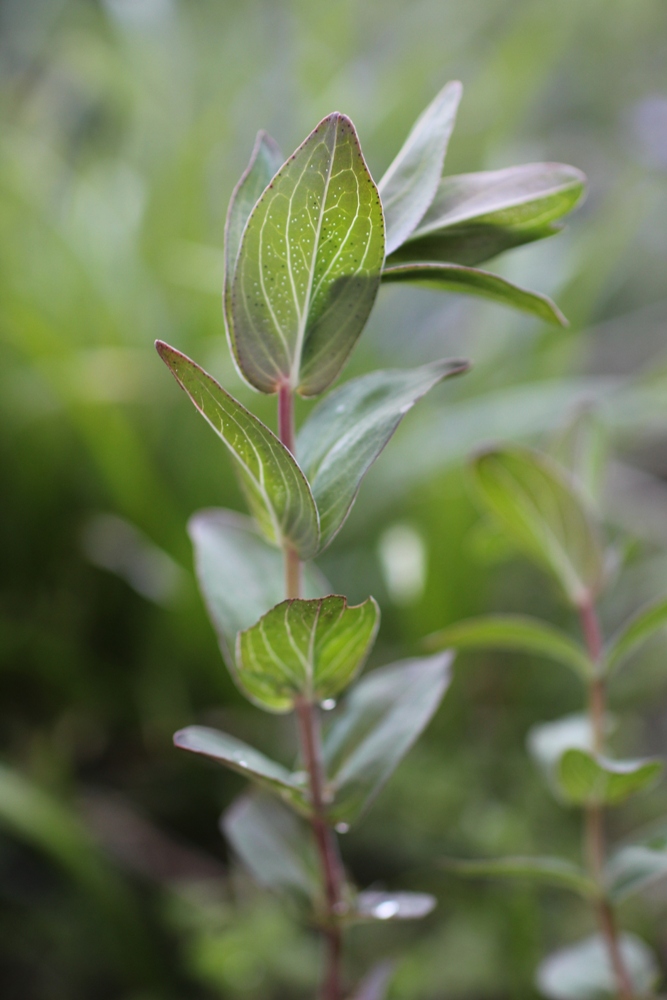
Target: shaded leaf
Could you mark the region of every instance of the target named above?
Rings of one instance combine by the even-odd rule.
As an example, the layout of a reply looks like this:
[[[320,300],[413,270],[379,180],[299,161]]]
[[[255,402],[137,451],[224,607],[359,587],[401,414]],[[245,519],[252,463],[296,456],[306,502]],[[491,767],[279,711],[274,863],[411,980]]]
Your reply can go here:
[[[526,878],[543,883],[571,890],[586,898],[593,898],[598,894],[595,882],[578,866],[562,859],[547,857],[503,857],[505,858],[470,860],[444,859],[441,863],[447,869],[464,876],[502,878]]]
[[[446,652],[430,657],[407,660],[371,672],[354,687],[324,740],[325,771],[333,799],[329,812],[331,819],[346,826],[359,818],[432,718],[450,682],[452,653]]]
[[[198,512],[189,519],[188,530],[194,547],[196,575],[209,615],[216,630],[223,655],[229,667],[233,672],[236,634],[249,627],[285,597],[285,575],[283,554],[265,541],[250,518],[229,510],[211,508]],[[304,595],[308,598],[324,596],[331,588],[310,562],[304,566],[303,577]]]
[[[335,113],[324,119],[274,177],[250,215],[242,239],[232,283],[231,301],[233,350],[243,376],[260,391],[272,393],[287,383],[306,397],[322,392],[339,373],[364,326],[377,292],[384,255],[384,225],[379,195],[366,166],[354,128],[348,117]]]
[[[263,794],[251,793],[240,797],[222,817],[221,828],[236,853],[258,882],[275,891],[282,891],[310,904],[318,900],[321,893],[317,859],[313,840],[309,827],[289,809],[274,798]]]
[[[299,697],[309,701],[322,701],[335,696],[348,685],[365,660],[372,647],[379,623],[379,609],[373,597],[356,606],[348,606],[345,597],[333,595],[315,600],[291,599],[284,601],[269,611],[255,625],[237,635],[236,660],[238,681],[249,697],[262,707],[275,712],[290,711]]]
[[[552,722],[536,725],[529,730],[527,738],[528,750],[542,771],[554,796],[562,802],[562,792],[557,775],[557,768],[561,758],[568,749],[575,748],[592,751],[594,744],[593,733],[590,718],[586,713],[568,715]],[[610,723],[607,719],[607,728],[610,728]]]
[[[567,327],[567,321],[554,303],[547,296],[524,289],[495,274],[486,271],[451,263],[416,262],[389,266],[382,271],[383,283],[415,283],[432,289],[479,296],[509,307],[535,315],[546,322]]]
[[[467,362],[443,360],[406,371],[377,371],[349,381],[331,393],[318,405],[302,428],[297,439],[296,451],[312,489],[319,512],[321,547],[325,547],[343,524],[358,491],[361,480],[393,434],[403,417],[422,396],[446,377],[467,371]]]
[[[158,352],[195,406],[226,445],[235,460],[235,466],[250,508],[267,538],[278,546],[290,543],[304,560],[311,558],[317,551],[319,537],[318,514],[308,483],[290,452],[266,426],[222,388],[214,379],[188,358],[161,341],[156,341]]]
[[[565,798],[572,803],[581,805],[595,803],[611,805],[619,804],[631,795],[648,787],[656,782],[663,770],[663,762],[656,760],[637,760],[615,761],[593,753],[588,750],[571,748],[565,751],[557,766],[558,781]]]
[[[562,228],[556,224],[533,229],[510,229],[488,224],[470,223],[452,227],[441,231],[409,240],[400,246],[386,261],[386,267],[392,268],[398,265],[422,262],[459,264],[468,267],[477,266],[510,249],[558,234]]]
[[[527,448],[515,446],[486,450],[473,462],[473,476],[479,494],[519,547],[557,579],[571,603],[577,606],[593,597],[602,586],[604,575],[604,556],[596,524],[584,502],[562,470],[546,456]]]
[[[617,986],[612,966],[604,940],[600,935],[594,935],[574,945],[554,953],[541,964],[537,974],[537,986],[541,993],[552,1000],[600,1000],[617,997]],[[621,955],[638,997],[650,994],[658,976],[657,964],[651,951],[639,938],[629,934],[620,934],[619,941]]]
[[[190,726],[177,732],[173,738],[175,746],[210,758],[251,780],[265,790],[277,795],[305,815],[309,814],[308,797],[303,784],[289,770],[242,741],[223,732],[202,726]]]
[[[647,888],[667,875],[667,851],[654,849],[644,845],[634,845],[621,848],[610,857],[605,867],[605,882],[611,899],[616,903],[635,893]]]
[[[587,678],[593,674],[593,666],[583,648],[565,633],[542,621],[521,615],[491,615],[459,621],[429,636],[425,641],[427,648],[432,650],[449,647],[460,649],[504,649],[545,656],[572,668],[580,677]]]
[[[462,92],[462,85],[457,81],[450,81],[439,93],[418,119],[401,149],[378,184],[383,206],[386,226],[386,251],[388,255],[404,242],[421,221],[437,192],[449,139],[453,129]]]
[[[590,405],[580,404],[564,427],[559,428],[551,441],[549,451],[557,462],[569,471],[588,501],[598,509],[604,483],[609,447],[609,432],[599,415]]]
[[[365,890],[356,896],[352,912],[346,917],[347,921],[352,923],[394,920],[408,920],[421,919],[433,911],[436,905],[436,898],[429,894],[408,892],[388,892]]]
[[[352,996],[350,1000],[385,1000],[389,984],[395,970],[396,963],[390,960],[386,960],[379,963],[365,976]]]
[[[645,642],[657,632],[667,626],[667,597],[637,612],[616,634],[609,643],[606,650],[606,662],[608,671],[614,671]]]

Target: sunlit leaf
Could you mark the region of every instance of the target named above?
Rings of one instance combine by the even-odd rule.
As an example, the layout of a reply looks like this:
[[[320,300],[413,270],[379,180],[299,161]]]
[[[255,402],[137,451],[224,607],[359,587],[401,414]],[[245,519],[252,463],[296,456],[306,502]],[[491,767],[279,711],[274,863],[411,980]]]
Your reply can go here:
[[[527,448],[515,446],[486,450],[473,462],[473,475],[479,494],[519,547],[557,579],[571,603],[577,606],[588,600],[600,590],[604,577],[604,557],[596,523],[574,486],[560,468],[546,456]]]
[[[657,850],[641,844],[621,848],[610,857],[605,867],[604,877],[609,894],[613,901],[617,902],[645,889],[667,876],[667,850]]]
[[[205,756],[246,777],[265,790],[277,795],[293,807],[305,814],[309,812],[307,797],[303,783],[283,766],[242,741],[223,732],[203,726],[190,726],[177,732],[174,736],[174,743],[177,747]]]
[[[663,770],[663,762],[656,760],[637,760],[615,761],[593,753],[589,750],[570,748],[562,756],[557,766],[558,781],[565,798],[572,803],[581,805],[594,803],[612,805],[617,805],[633,794],[655,784]]]
[[[230,345],[232,344],[231,329],[231,282],[243,231],[251,212],[260,196],[282,164],[284,159],[276,142],[264,131],[260,131],[257,136],[248,166],[242,175],[232,194],[228,208],[225,231],[225,273],[223,291],[224,313]]]
[[[421,919],[433,911],[436,905],[436,900],[431,894],[407,892],[387,892],[368,890],[358,893],[355,899],[353,908],[345,920],[352,923],[397,920],[408,920]]]
[[[310,702],[326,700],[335,696],[348,685],[365,661],[374,641],[379,622],[379,609],[373,597],[356,606],[348,606],[345,597],[331,596],[313,600],[292,599],[284,601],[269,611],[255,625],[237,635],[236,666],[238,681],[248,696],[262,707],[275,712],[286,712],[293,708],[296,700],[302,698]]]
[[[349,381],[331,393],[318,405],[300,431],[297,441],[297,455],[311,485],[320,516],[321,548],[325,547],[340,528],[350,509],[363,477],[393,434],[403,417],[422,396],[446,377],[467,371],[467,362],[443,360],[411,370],[377,371]]]
[[[595,882],[578,866],[560,858],[544,857],[505,857],[503,858],[466,860],[444,859],[441,863],[445,868],[463,876],[501,878],[523,878],[571,890],[587,898],[596,897],[597,889]]]
[[[279,546],[289,543],[298,551],[302,559],[309,559],[316,553],[319,539],[318,515],[309,485],[291,453],[265,425],[230,395],[209,375],[187,357],[159,340],[156,349],[195,406],[226,445],[235,460],[235,467],[251,510],[267,538]]]
[[[645,642],[656,633],[667,626],[667,598],[663,599],[637,612],[620,630],[611,640],[607,647],[605,655],[607,668],[610,672],[615,670]]]
[[[437,192],[449,139],[453,129],[462,92],[462,85],[457,81],[452,81],[445,86],[417,120],[403,146],[379,183],[378,188],[381,194],[386,226],[386,251],[388,255],[404,242],[421,221]]]
[[[352,689],[324,741],[325,769],[333,801],[328,814],[332,819],[347,826],[359,818],[422,732],[437,709],[450,681],[452,653],[446,652],[434,656],[403,661],[371,672]]]
[[[545,622],[522,615],[494,615],[464,620],[448,626],[425,639],[426,647],[432,650],[445,648],[470,649],[504,649],[547,657],[568,666],[585,679],[593,674],[593,666],[583,648],[566,634]]]
[[[237,854],[259,883],[275,891],[285,892],[312,906],[321,893],[317,859],[312,834],[306,823],[273,797],[252,792],[239,798],[224,815],[221,821],[221,828]]]
[[[236,638],[237,633],[249,627],[285,597],[285,575],[283,554],[264,540],[251,519],[235,512],[221,509],[209,509],[197,512],[188,522],[188,529],[194,548],[197,579],[218,637],[223,655],[229,667],[233,670]],[[303,580],[304,596],[309,598],[322,597],[331,589],[312,563],[304,565]]]
[[[537,976],[537,986],[541,993],[550,1000],[604,1000],[618,997],[617,983],[605,941],[600,935],[596,935],[552,954],[541,964]],[[652,952],[639,938],[629,934],[620,934],[619,939],[620,952],[637,997],[643,997],[651,994],[658,975],[658,968]]]
[[[364,326],[377,292],[384,255],[384,225],[379,195],[366,166],[352,122],[336,112],[324,119],[277,173],[251,213],[241,240],[231,291],[232,337],[236,360],[247,381],[263,392],[273,393],[286,383],[307,397],[323,391],[338,374]]]
[[[567,321],[554,303],[547,296],[524,289],[495,274],[475,268],[449,263],[416,262],[389,266],[382,271],[383,283],[412,283],[436,290],[478,296],[536,316],[549,323],[567,327]]]

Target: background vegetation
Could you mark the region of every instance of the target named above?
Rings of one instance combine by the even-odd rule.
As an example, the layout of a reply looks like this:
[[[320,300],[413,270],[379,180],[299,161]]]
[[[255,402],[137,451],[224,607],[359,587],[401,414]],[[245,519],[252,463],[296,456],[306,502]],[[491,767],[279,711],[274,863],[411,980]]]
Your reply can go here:
[[[0,5],[0,339],[0,497],[0,745],[0,983],[6,1000],[251,1000],[312,995],[317,943],[298,931],[277,901],[256,889],[225,854],[217,817],[243,786],[242,780],[171,748],[172,731],[193,721],[218,724],[239,736],[287,759],[293,746],[289,727],[246,706],[228,678],[194,584],[184,522],[193,510],[209,505],[241,506],[229,459],[174,386],[151,346],[159,336],[197,358],[242,400],[250,398],[230,362],[221,317],[222,233],[227,200],[261,126],[290,151],[323,115],[337,108],[353,117],[375,178],[383,173],[415,117],[447,79],[460,78],[466,89],[447,160],[448,173],[491,168],[540,159],[573,163],[588,173],[591,194],[562,235],[500,258],[502,274],[553,295],[572,322],[564,333],[495,306],[419,290],[385,288],[347,374],[452,355],[473,358],[475,372],[438,390],[408,419],[369,477],[350,522],[321,563],[335,587],[355,599],[374,593],[384,612],[374,663],[418,652],[423,635],[463,616],[494,610],[523,610],[577,628],[542,577],[498,542],[472,502],[463,467],[471,447],[495,437],[548,443],[584,405],[592,407],[614,453],[605,490],[609,529],[626,553],[628,570],[601,610],[608,627],[616,625],[644,599],[667,593],[667,380],[665,272],[667,261],[667,10],[661,0],[568,0],[555,6],[542,0],[292,2],[201,0],[1,0]],[[436,867],[443,854],[577,853],[579,822],[550,800],[523,748],[529,726],[579,708],[577,684],[547,662],[496,654],[460,655],[454,684],[431,728],[343,848],[359,881],[436,892],[440,907],[422,924],[359,929],[351,939],[355,975],[377,957],[402,954],[391,995],[396,1000],[532,998],[532,973],[541,953],[590,930],[578,901],[556,891],[460,880]],[[664,752],[667,729],[667,681],[660,643],[650,646],[615,689],[629,753]],[[667,964],[665,887],[628,906],[624,923],[651,941]],[[666,813],[664,790],[613,816],[614,835]],[[253,408],[273,424],[274,401],[253,396]]]

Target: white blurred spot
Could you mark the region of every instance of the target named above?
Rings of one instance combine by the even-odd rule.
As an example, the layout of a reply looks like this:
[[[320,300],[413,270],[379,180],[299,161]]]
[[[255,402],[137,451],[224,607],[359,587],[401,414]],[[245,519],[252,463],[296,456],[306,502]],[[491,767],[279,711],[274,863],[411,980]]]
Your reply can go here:
[[[383,533],[379,541],[378,552],[386,586],[393,603],[400,605],[406,605],[416,602],[422,595],[426,581],[427,555],[422,536],[413,527],[398,524],[391,527]]]
[[[171,13],[173,8],[173,0],[104,0],[104,5],[110,14],[125,26],[139,28],[158,24],[165,20]]]

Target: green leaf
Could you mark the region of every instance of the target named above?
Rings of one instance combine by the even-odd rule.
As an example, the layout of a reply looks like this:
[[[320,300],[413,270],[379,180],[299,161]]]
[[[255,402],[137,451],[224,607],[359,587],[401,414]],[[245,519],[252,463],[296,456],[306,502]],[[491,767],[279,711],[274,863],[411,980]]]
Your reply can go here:
[[[574,804],[596,804],[616,805],[622,802],[631,795],[656,783],[664,768],[661,761],[648,759],[638,760],[615,761],[582,749],[571,748],[565,751],[557,767],[558,780],[562,791],[567,800]]]
[[[604,557],[596,523],[574,486],[561,469],[546,456],[530,449],[518,446],[507,446],[482,452],[473,463],[473,475],[479,494],[519,547],[556,578],[571,603],[577,607],[592,598],[601,589],[604,579]]]
[[[547,857],[507,857],[495,859],[465,860],[444,859],[442,866],[464,876],[502,878],[526,878],[547,884],[572,890],[586,898],[594,898],[597,894],[596,884],[580,867],[563,859]]]
[[[259,883],[275,891],[288,893],[302,903],[312,904],[318,900],[321,893],[317,859],[312,836],[308,826],[290,810],[275,799],[263,794],[252,793],[241,796],[222,817],[221,828],[236,853]]]
[[[618,994],[615,976],[604,939],[599,935],[594,935],[574,945],[554,953],[541,964],[537,974],[537,986],[541,993],[550,1000],[602,1000],[616,998]],[[637,997],[650,996],[658,976],[658,969],[652,952],[639,938],[629,934],[620,934],[619,939],[620,952]]]
[[[431,894],[407,892],[387,892],[367,890],[358,894],[355,899],[353,909],[346,918],[346,922],[353,923],[398,920],[410,920],[421,919],[433,911],[436,905],[436,899]]]
[[[585,175],[574,167],[557,163],[534,163],[492,171],[486,171],[445,177],[440,180],[437,192],[427,212],[409,239],[391,261],[429,260],[476,264],[488,259],[507,249],[550,235],[558,231],[552,224],[573,209],[584,193]]]
[[[621,848],[610,857],[605,867],[605,882],[611,899],[616,903],[637,892],[641,891],[667,876],[667,851],[654,849],[645,845],[635,845]]]
[[[569,715],[560,719],[531,727],[527,737],[528,750],[542,772],[552,792],[559,801],[563,801],[562,791],[557,776],[557,769],[561,758],[568,749],[575,748],[586,750],[592,750],[594,743],[591,721],[588,715],[583,713]],[[607,718],[607,731],[610,727],[610,722]]]
[[[158,352],[191,400],[232,454],[241,484],[252,512],[266,537],[279,547],[290,544],[305,561],[317,552],[319,537],[318,513],[308,483],[290,452],[266,426],[222,388],[214,379],[188,358],[161,341],[156,341]]]
[[[311,485],[320,516],[321,548],[325,547],[341,527],[353,503],[362,479],[393,434],[404,416],[421,397],[446,377],[467,371],[467,362],[443,360],[406,371],[377,371],[349,381],[328,395],[315,409],[299,433],[296,446],[296,452]]]
[[[250,215],[258,199],[282,164],[283,157],[276,142],[264,131],[260,131],[257,136],[248,166],[242,175],[232,194],[228,209],[225,230],[225,272],[223,293],[224,311],[228,336],[231,346],[232,342],[231,329],[231,283],[243,231]]]
[[[223,732],[202,726],[190,726],[177,732],[173,738],[175,746],[210,758],[251,780],[265,790],[277,795],[294,808],[306,816],[310,812],[306,790],[298,777],[291,773],[284,767],[249,745]]]
[[[504,649],[544,656],[568,666],[585,679],[592,677],[594,668],[583,648],[566,634],[547,623],[526,616],[516,615],[492,615],[460,621],[447,627],[428,637],[425,641],[427,648],[433,650],[451,647],[459,649]]]
[[[590,405],[581,405],[553,437],[550,443],[549,452],[560,465],[568,470],[589,502],[598,510],[604,484],[609,448],[609,429],[601,419],[599,414]]]
[[[605,656],[607,669],[610,673],[615,670],[645,642],[657,632],[667,626],[667,597],[637,612],[621,629],[611,640],[607,647]]]
[[[401,149],[379,183],[378,188],[382,198],[386,227],[387,254],[391,253],[406,240],[422,219],[437,192],[449,139],[453,129],[462,92],[462,84],[457,81],[450,81],[439,93],[418,119]]]
[[[474,268],[452,263],[433,263],[425,261],[412,263],[397,264],[384,268],[381,279],[385,283],[414,283],[437,290],[478,296],[536,316],[548,323],[564,326],[568,325],[567,321],[554,303],[547,296],[524,289],[495,274]]]
[[[319,394],[336,378],[363,329],[377,293],[384,256],[384,225],[379,195],[366,166],[354,127],[348,117],[335,113],[324,119],[280,170],[260,198],[247,221],[237,259],[231,290],[232,340],[236,360],[245,378],[260,391],[274,393],[285,383],[306,397]]]
[[[234,671],[234,654],[237,633],[248,628],[285,597],[284,555],[265,541],[250,518],[232,511],[220,509],[209,509],[197,512],[188,522],[188,530],[194,547],[196,574],[209,614],[217,633],[223,655],[230,669]],[[331,588],[311,563],[304,567],[303,581],[305,597],[312,598],[324,596]]]
[[[352,689],[339,716],[334,721],[324,740],[325,771],[333,801],[328,814],[333,820],[346,827],[359,818],[425,728],[436,711],[450,682],[453,654],[446,652],[430,657],[407,660],[371,672]]]
[[[236,648],[236,657],[238,681],[248,696],[262,707],[274,712],[290,711],[299,697],[311,701],[323,701],[335,696],[349,684],[366,659],[374,641],[379,623],[379,609],[373,597],[356,606],[348,606],[345,597],[333,595],[315,600],[291,599],[284,601],[269,611],[252,627],[238,634]]]

